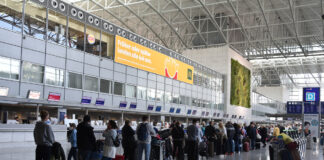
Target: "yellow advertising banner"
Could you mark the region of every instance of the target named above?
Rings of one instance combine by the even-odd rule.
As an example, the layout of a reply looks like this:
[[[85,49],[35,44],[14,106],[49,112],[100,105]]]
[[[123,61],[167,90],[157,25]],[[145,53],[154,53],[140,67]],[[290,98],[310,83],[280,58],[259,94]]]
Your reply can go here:
[[[193,84],[193,75],[194,67],[187,64],[156,51],[138,44],[120,36],[116,36],[115,43],[115,62],[127,65],[136,68],[157,74],[170,78],[191,84]]]

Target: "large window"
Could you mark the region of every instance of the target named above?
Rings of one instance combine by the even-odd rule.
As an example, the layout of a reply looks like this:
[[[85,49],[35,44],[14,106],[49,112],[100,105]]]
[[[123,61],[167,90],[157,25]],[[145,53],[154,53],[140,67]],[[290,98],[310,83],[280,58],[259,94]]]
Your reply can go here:
[[[128,85],[126,85],[126,97],[132,98],[136,98],[136,94],[137,90],[136,92],[136,86]]]
[[[45,8],[40,5],[30,1],[27,1],[25,9],[24,31],[25,34],[32,36],[39,39],[44,39],[47,37],[45,36],[46,30],[46,8]]]
[[[150,100],[155,101],[156,97],[156,94],[155,89],[150,89],[150,87],[147,91],[147,99]]]
[[[82,76],[81,74],[73,73],[69,72],[67,75],[67,83],[69,88],[83,89],[82,88]]]
[[[23,0],[0,0],[0,27],[3,28],[14,31],[21,32],[22,20],[22,8]]]
[[[23,74],[22,79],[23,81],[39,83],[43,83],[44,67],[39,65],[33,64],[28,62],[24,62],[22,68],[23,66]]]
[[[48,17],[48,29],[47,33],[48,39],[49,42],[53,42],[58,44],[65,45],[66,43],[66,17],[59,13],[51,10],[49,10]]]
[[[51,85],[64,86],[64,70],[50,67],[46,67],[45,70],[45,83]]]
[[[167,103],[171,103],[172,101],[172,97],[170,92],[165,92],[165,102]]]
[[[19,79],[19,75],[20,61],[8,58],[0,57],[0,77],[5,78],[14,79],[18,80]]]
[[[138,86],[137,89],[137,98],[140,99],[146,100],[146,97],[147,93],[146,95],[147,91],[146,88],[141,86]]]
[[[76,20],[70,18],[69,20],[68,41],[68,46],[71,48],[77,49],[83,51],[84,49],[84,31],[85,25],[82,23]]]
[[[96,54],[94,55],[99,55],[100,51],[100,30],[94,28],[89,26],[87,26],[86,31],[86,46],[85,50],[87,53]]]
[[[102,32],[101,49],[101,55],[102,57],[106,57],[112,59],[113,55],[114,45],[114,36],[106,33],[104,32]]]
[[[114,83],[114,94],[119,95],[125,95],[125,85],[123,83],[115,82]]]
[[[97,93],[98,89],[98,78],[95,77],[85,76],[85,82],[84,89],[87,90],[92,91],[96,91]]]
[[[107,93],[111,93],[112,82],[108,80],[101,79],[100,82],[100,92]]]
[[[175,94],[175,92],[172,96],[172,103],[179,104],[180,99],[179,94]]]
[[[160,90],[157,90],[156,97],[156,101],[160,101],[163,102],[164,100],[164,91]]]

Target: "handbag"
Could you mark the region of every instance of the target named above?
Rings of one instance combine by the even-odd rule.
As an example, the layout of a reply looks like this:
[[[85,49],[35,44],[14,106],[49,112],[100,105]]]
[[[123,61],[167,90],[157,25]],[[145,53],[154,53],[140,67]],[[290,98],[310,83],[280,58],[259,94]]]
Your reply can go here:
[[[258,133],[256,137],[257,139],[261,139],[261,135]]]

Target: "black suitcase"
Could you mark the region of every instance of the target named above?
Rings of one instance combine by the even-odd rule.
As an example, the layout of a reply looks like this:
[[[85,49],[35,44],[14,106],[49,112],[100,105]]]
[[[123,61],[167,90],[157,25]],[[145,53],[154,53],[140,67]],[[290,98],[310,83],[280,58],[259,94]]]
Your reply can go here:
[[[260,142],[256,142],[255,144],[255,148],[258,149],[262,148],[261,147],[261,143]]]

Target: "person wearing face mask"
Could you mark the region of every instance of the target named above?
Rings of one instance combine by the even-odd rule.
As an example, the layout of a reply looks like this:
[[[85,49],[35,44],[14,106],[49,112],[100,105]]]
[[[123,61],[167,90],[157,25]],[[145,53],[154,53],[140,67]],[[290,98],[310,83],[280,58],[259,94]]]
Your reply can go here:
[[[194,119],[191,125],[187,127],[188,141],[187,148],[188,146],[188,160],[198,160],[198,148],[199,134],[199,130],[197,126],[197,121],[198,120]]]
[[[40,112],[41,120],[36,123],[34,131],[34,139],[37,146],[36,149],[36,160],[50,160],[51,152],[51,148],[54,142],[55,141],[53,132],[51,126],[46,123],[46,122],[49,118],[49,112],[44,110]]]

